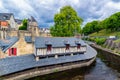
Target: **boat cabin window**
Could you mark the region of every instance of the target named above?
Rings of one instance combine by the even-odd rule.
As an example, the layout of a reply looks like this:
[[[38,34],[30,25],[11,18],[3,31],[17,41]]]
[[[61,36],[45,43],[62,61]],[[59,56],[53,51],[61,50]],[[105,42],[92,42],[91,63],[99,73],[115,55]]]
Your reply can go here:
[[[47,51],[51,51],[52,49],[52,45],[47,45]]]

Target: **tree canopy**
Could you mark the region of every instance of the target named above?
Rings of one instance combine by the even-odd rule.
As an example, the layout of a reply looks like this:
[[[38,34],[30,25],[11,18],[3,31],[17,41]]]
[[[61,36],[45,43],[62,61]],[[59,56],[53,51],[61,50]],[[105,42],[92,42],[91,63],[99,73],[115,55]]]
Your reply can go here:
[[[93,21],[88,23],[84,26],[86,27],[83,27],[82,32],[86,35],[91,34],[91,33],[100,31],[102,28],[101,24],[103,23],[99,21]]]
[[[19,30],[27,30],[27,21],[28,23],[27,19],[24,19],[22,22],[22,26],[19,27]]]
[[[106,29],[110,29],[112,31],[119,31],[120,29],[120,12],[118,12],[112,15],[108,18],[107,18],[105,23],[106,25]]]
[[[120,12],[118,12],[105,19],[101,21],[93,21],[88,23],[83,27],[82,32],[86,35],[96,32],[97,32],[103,29],[106,29],[106,31],[120,31]]]
[[[51,27],[50,30],[52,36],[63,36],[61,37],[68,36],[73,36],[77,33],[80,33],[81,32],[81,28],[80,25],[81,25],[83,21],[82,18],[81,18],[78,16],[76,11],[70,6],[65,6],[61,8],[59,13],[58,13],[54,15],[54,24],[55,22],[54,26]]]

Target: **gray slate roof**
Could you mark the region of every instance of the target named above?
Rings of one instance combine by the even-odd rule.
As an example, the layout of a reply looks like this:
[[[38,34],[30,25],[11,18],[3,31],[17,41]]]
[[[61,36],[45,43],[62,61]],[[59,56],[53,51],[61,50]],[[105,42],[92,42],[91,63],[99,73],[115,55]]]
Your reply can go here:
[[[7,51],[9,48],[17,42],[19,38],[17,37],[12,37],[6,40],[0,40],[0,47],[1,47],[3,52]]]
[[[46,42],[48,42],[52,44],[52,47],[65,47],[65,41],[69,41],[67,42],[71,45],[69,46],[77,46],[75,41],[79,41],[81,43],[81,47],[82,46],[86,44],[80,39],[73,37],[36,37],[35,40],[35,47],[38,48],[45,48],[46,46]]]
[[[15,19],[15,22],[18,24],[22,24],[22,20],[18,19]]]
[[[10,20],[10,17],[14,14],[10,13],[0,13],[0,20]]]
[[[28,21],[33,22],[37,22],[35,18],[32,16],[30,17],[32,18],[28,18]]]
[[[32,22],[36,22],[35,18],[32,16],[31,15],[31,20]]]
[[[25,41],[28,43],[32,43],[32,37],[30,36],[25,36]]]
[[[0,62],[0,76],[12,73],[23,70],[31,68],[38,67],[38,66],[40,67],[50,65],[62,63],[76,61],[80,60],[84,60],[92,58],[96,56],[97,54],[97,52],[92,48],[88,45],[87,46],[87,52],[85,54],[81,54],[72,56],[67,56],[59,57],[58,59],[52,58],[45,58],[38,60],[40,61],[35,61],[35,58],[33,54],[29,55],[20,56],[14,57],[8,57],[4,59],[1,59]]]

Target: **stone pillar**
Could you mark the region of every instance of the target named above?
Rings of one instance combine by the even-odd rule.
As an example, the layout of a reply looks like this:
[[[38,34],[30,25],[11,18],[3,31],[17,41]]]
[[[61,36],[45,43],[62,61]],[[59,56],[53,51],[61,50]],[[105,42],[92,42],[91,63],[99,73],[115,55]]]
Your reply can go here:
[[[58,57],[58,55],[55,55],[56,60]]]
[[[36,57],[36,61],[39,61],[39,57],[37,55]]]

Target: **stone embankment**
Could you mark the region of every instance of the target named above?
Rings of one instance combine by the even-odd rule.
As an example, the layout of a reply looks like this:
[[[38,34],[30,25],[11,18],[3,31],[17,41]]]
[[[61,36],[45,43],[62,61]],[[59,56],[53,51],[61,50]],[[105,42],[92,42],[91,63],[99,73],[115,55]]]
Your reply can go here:
[[[102,47],[97,45],[91,45],[93,48],[95,48],[97,51],[100,51],[100,52],[102,51],[102,53],[99,54],[102,54],[105,58],[109,62],[118,66],[120,66],[120,63],[119,63],[120,62],[120,54],[116,53],[112,50],[107,48]],[[115,43],[110,44],[109,47],[112,47],[113,44]],[[106,44],[106,43],[105,43]],[[108,46],[108,45],[107,45]],[[111,46],[110,46],[111,45]]]
[[[113,50],[113,52],[118,53],[120,53],[120,42],[116,42],[113,40],[108,40],[110,39],[106,40],[106,41],[103,45],[103,47]]]
[[[38,76],[43,75],[44,75],[57,72],[63,71],[76,68],[85,67],[89,66],[95,61],[96,57],[95,57],[91,59],[78,62],[72,62],[74,63],[70,62],[72,63],[66,63],[57,65],[51,66],[40,68],[36,68],[28,70],[23,71],[18,73],[16,73],[9,75],[3,76],[5,77],[1,79],[8,80],[22,80],[27,79]]]

